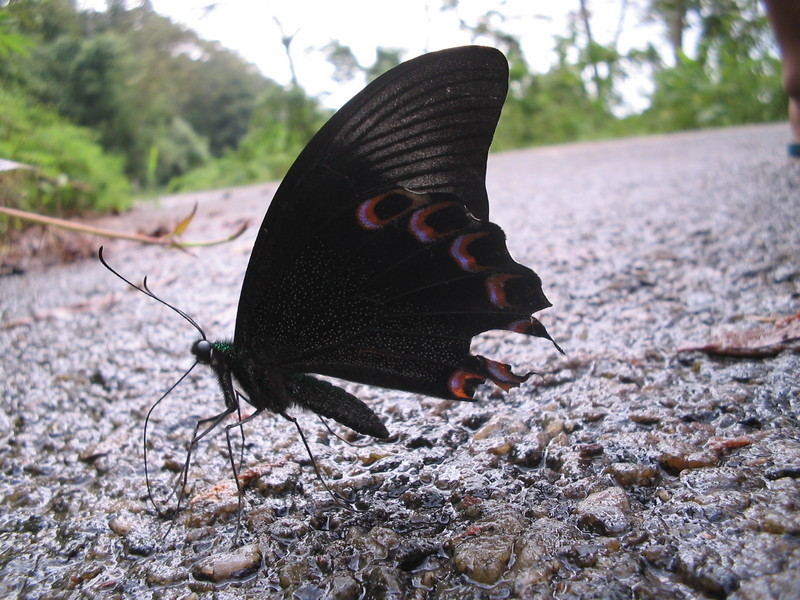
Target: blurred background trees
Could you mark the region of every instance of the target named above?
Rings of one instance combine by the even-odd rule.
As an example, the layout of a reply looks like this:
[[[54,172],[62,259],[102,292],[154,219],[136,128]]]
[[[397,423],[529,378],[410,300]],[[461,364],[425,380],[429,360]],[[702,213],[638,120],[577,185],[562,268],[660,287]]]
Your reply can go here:
[[[37,167],[34,175],[17,179],[0,174],[0,203],[57,214],[89,209],[109,210],[127,207],[133,194],[227,186],[279,178],[330,113],[294,79],[286,87],[266,78],[237,54],[182,27],[155,12],[147,1],[134,5],[124,0],[110,0],[104,11],[80,10],[73,0],[0,0],[0,158]],[[619,11],[632,10],[662,27],[666,43],[620,52],[616,38],[602,45],[592,36],[592,0],[575,0],[567,31],[553,39],[555,60],[545,72],[533,72],[526,63],[519,40],[505,31],[503,15],[493,10],[474,22],[460,21],[476,42],[493,45],[506,52],[511,68],[511,90],[493,146],[496,150],[551,143],[785,119],[786,97],[780,85],[780,65],[763,10],[757,0],[619,0]],[[335,72],[331,85],[354,79],[369,80],[403,60],[402,48],[377,48],[374,64],[361,65],[346,45],[320,42]],[[650,81],[649,106],[634,113],[626,108],[622,87],[633,76]],[[459,11],[458,0],[441,0],[441,10]],[[288,58],[292,37],[283,35]],[[687,31],[692,33],[692,48],[687,48]]]

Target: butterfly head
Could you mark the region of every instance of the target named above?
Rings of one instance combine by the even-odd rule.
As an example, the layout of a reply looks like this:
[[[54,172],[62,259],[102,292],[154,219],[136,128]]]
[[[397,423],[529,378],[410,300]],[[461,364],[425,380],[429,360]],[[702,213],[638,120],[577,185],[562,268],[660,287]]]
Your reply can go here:
[[[207,365],[211,364],[213,349],[213,345],[205,339],[199,339],[192,344],[191,348],[191,352],[197,361],[202,364]]]
[[[231,342],[224,341],[210,342],[206,338],[202,338],[195,341],[191,347],[191,353],[199,364],[208,365],[215,369],[218,364],[226,363],[229,358],[233,356],[233,346]]]

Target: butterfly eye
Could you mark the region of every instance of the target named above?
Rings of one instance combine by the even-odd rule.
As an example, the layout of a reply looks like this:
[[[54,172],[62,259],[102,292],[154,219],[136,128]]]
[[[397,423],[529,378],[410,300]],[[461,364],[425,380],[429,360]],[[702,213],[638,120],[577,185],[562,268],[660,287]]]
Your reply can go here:
[[[203,364],[210,364],[211,360],[212,345],[206,339],[202,339],[197,341],[192,345],[191,352],[196,357],[197,361]]]

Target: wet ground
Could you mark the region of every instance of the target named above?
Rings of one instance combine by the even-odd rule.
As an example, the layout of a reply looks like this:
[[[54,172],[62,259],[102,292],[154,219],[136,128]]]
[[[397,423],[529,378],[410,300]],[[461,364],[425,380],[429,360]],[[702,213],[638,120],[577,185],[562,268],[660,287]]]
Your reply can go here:
[[[242,477],[247,489],[240,513],[222,431],[200,444],[190,475],[188,505],[175,520],[158,518],[148,500],[142,460],[142,429],[147,409],[192,363],[188,350],[197,333],[174,313],[126,287],[93,260],[45,267],[22,263],[25,273],[0,278],[0,378],[3,388],[0,416],[0,598],[395,598],[444,599],[489,598],[800,599],[800,352],[800,247],[800,162],[785,159],[786,125],[771,125],[545,148],[496,155],[490,159],[489,188],[494,220],[505,228],[514,257],[538,271],[553,307],[538,315],[568,355],[560,356],[544,341],[497,333],[475,339],[475,350],[541,374],[504,397],[487,388],[476,403],[449,402],[363,386],[348,386],[380,414],[393,436],[389,442],[351,447],[330,434],[313,415],[298,415],[329,486],[353,502],[353,510],[338,508],[319,482],[293,425],[269,414],[246,425]],[[199,200],[199,214],[186,237],[218,237],[250,219],[252,226],[240,241],[187,253],[106,241],[106,259],[134,280],[147,274],[151,289],[195,318],[212,338],[232,336],[238,292],[255,232],[275,186],[268,185],[172,198],[105,223],[118,229],[151,231],[173,223]],[[219,412],[222,402],[211,373],[195,370],[162,404],[151,419],[149,458],[157,499],[176,476],[195,420]]]

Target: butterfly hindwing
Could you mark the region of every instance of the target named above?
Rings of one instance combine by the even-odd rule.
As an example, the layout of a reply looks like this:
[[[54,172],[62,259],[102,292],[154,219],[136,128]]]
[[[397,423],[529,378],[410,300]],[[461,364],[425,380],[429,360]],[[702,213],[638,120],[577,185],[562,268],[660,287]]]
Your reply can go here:
[[[376,202],[371,198],[356,206],[348,223],[335,223],[326,233],[343,233],[351,242],[334,255],[328,236],[320,235],[311,240],[301,254],[300,263],[315,259],[319,276],[309,292],[286,279],[298,295],[272,308],[286,319],[275,331],[281,361],[300,371],[330,375],[359,382],[449,398],[470,398],[453,374],[468,374],[471,383],[488,378],[505,388],[525,380],[513,376],[506,365],[469,356],[470,338],[486,330],[503,329],[549,338],[543,328],[532,327],[531,313],[549,306],[535,272],[513,261],[507,250],[503,231],[492,223],[475,219],[450,194],[416,195],[401,190],[380,197],[398,210],[395,219],[375,215],[363,226],[364,204]],[[402,210],[404,198],[410,208]],[[329,295],[323,301],[321,289]]]

